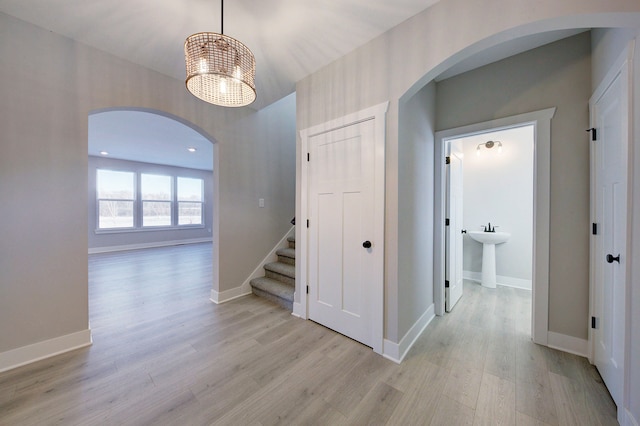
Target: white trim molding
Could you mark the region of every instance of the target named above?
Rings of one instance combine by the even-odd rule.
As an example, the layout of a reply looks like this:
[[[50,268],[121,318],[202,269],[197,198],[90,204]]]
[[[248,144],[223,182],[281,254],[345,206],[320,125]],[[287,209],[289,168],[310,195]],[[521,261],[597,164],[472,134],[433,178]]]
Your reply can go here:
[[[112,246],[89,248],[88,254],[95,254],[112,252],[133,250],[153,248],[173,246],[179,245],[194,244],[212,242],[212,237],[206,238],[191,239],[179,240],[172,240],[153,242],[147,243]]]
[[[386,358],[399,364],[401,363],[411,348],[422,333],[435,317],[434,306],[432,303],[423,314],[414,324],[400,341],[399,344],[385,339],[384,342],[384,347],[383,356]]]
[[[18,348],[0,353],[0,373],[6,371],[38,361],[88,346],[92,344],[91,330],[88,329],[58,337]]]
[[[532,280],[530,280],[506,276],[498,275],[496,277],[497,281],[496,284],[500,286],[507,287],[516,288],[530,291],[532,288]],[[463,279],[481,283],[482,279],[482,275],[481,272],[469,271],[465,270],[463,273]]]
[[[620,424],[623,426],[640,426],[640,424],[638,420],[634,418],[633,414],[627,409],[625,409],[625,415],[624,422]]]
[[[548,347],[581,356],[586,358],[588,351],[588,340],[553,332],[549,331],[547,337]]]
[[[212,289],[210,293],[210,299],[213,303],[217,304],[221,304],[247,295],[251,294],[251,290],[245,289],[241,286],[220,292]]]
[[[448,140],[493,131],[533,124],[535,129],[534,156],[534,222],[532,298],[532,337],[534,342],[546,346],[548,342],[549,279],[550,177],[551,122],[556,110],[555,107],[442,131],[436,132],[435,157],[436,162],[435,177],[434,246],[434,299],[436,315],[444,315],[445,249],[444,227],[446,190],[445,183],[445,146]]]

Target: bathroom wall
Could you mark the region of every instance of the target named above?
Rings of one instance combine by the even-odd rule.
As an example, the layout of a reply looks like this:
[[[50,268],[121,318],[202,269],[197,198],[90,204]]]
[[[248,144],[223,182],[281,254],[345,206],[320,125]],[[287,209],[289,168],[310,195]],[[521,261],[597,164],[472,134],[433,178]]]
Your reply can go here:
[[[469,231],[482,230],[481,225],[487,225],[489,221],[499,231],[509,232],[511,236],[507,242],[496,246],[496,270],[499,284],[531,289],[532,270],[533,218],[533,149],[534,127],[532,125],[462,138],[463,154],[463,187],[464,191],[463,206],[464,229]],[[482,244],[471,239],[468,234],[464,236],[464,259],[463,266],[465,278],[479,279],[482,271]],[[497,146],[490,149],[481,146],[479,157],[477,153],[477,145],[489,140],[500,141],[504,144],[500,153]]]

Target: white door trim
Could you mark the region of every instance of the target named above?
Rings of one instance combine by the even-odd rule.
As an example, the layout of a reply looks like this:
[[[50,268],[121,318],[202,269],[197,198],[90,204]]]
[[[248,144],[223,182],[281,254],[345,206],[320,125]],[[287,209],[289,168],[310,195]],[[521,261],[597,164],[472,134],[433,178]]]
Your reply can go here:
[[[436,131],[435,160],[434,265],[434,299],[436,315],[443,315],[445,311],[444,298],[444,290],[445,270],[444,265],[445,235],[444,231],[445,215],[445,145],[447,140],[495,130],[501,130],[529,124],[534,125],[534,213],[533,236],[532,325],[532,338],[537,344],[547,345],[548,337],[549,273],[549,232],[551,120],[555,113],[556,107],[437,132]]]
[[[374,120],[375,125],[374,216],[374,233],[373,237],[376,245],[383,248],[375,252],[375,280],[371,283],[372,287],[371,301],[372,305],[372,328],[374,337],[373,350],[381,355],[383,351],[384,323],[384,227],[385,195],[385,159],[386,113],[390,102],[386,102],[300,131],[301,148],[298,154],[301,166],[300,182],[300,216],[296,220],[296,258],[300,260],[296,265],[296,293],[294,298],[293,315],[304,319],[308,319],[308,297],[306,293],[306,289],[308,282],[308,242],[309,238],[306,226],[306,222],[309,215],[308,195],[309,171],[307,160],[309,139],[313,136],[369,120]]]
[[[615,80],[618,75],[626,73],[626,79],[620,80],[624,86],[622,90],[626,93],[626,103],[622,102],[622,106],[625,110],[624,115],[627,121],[626,139],[627,159],[627,233],[632,229],[632,215],[628,213],[633,203],[632,197],[633,185],[633,100],[634,74],[633,65],[635,46],[635,39],[629,42],[626,48],[615,61],[595,90],[589,101],[590,117],[590,125],[595,126],[594,106]],[[631,267],[633,262],[626,262],[625,279],[625,306],[624,333],[624,355],[622,396],[618,408],[618,421],[623,424],[629,402],[630,388],[630,356],[632,319],[630,305],[632,285],[631,278]],[[591,237],[590,246],[590,270],[589,317],[595,314],[595,262],[595,242]],[[591,154],[591,170],[590,175],[591,197],[591,219],[595,217],[596,211],[594,190],[596,189],[594,156]],[[590,363],[594,363],[595,341],[592,327],[588,327],[588,358]],[[628,259],[632,257],[632,238],[628,235],[625,249]]]

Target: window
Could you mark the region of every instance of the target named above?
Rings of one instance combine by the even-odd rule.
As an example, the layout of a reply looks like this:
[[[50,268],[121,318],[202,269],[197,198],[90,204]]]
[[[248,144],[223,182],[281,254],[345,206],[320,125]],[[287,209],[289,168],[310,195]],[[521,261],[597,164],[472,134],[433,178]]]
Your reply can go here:
[[[172,226],[172,221],[171,209],[172,203],[172,178],[169,176],[141,174],[141,189],[142,211],[142,227]]]
[[[97,170],[97,177],[98,221],[98,229],[119,228],[134,228],[135,174],[131,172],[126,172],[106,170]]]
[[[203,179],[177,177],[178,221],[178,225],[201,225],[203,222]]]
[[[198,178],[135,172],[131,171],[117,171],[102,169],[97,169],[96,180],[98,215],[97,230],[128,232],[132,231],[184,227],[203,227],[205,223],[204,218],[204,179]]]

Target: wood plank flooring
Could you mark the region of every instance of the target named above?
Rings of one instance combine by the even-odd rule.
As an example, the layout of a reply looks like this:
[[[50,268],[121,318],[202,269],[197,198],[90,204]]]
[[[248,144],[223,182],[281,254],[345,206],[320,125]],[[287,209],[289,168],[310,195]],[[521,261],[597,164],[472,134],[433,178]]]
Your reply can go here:
[[[507,288],[485,289],[475,283],[465,282],[465,294],[452,313],[433,320],[401,365],[388,361],[362,345],[310,321],[299,320],[274,304],[251,295],[218,306],[209,301],[211,274],[211,245],[202,244],[89,256],[90,316],[94,345],[0,374],[0,425],[450,425],[615,425],[615,407],[596,370],[586,359],[532,344],[529,336],[530,292]]]

